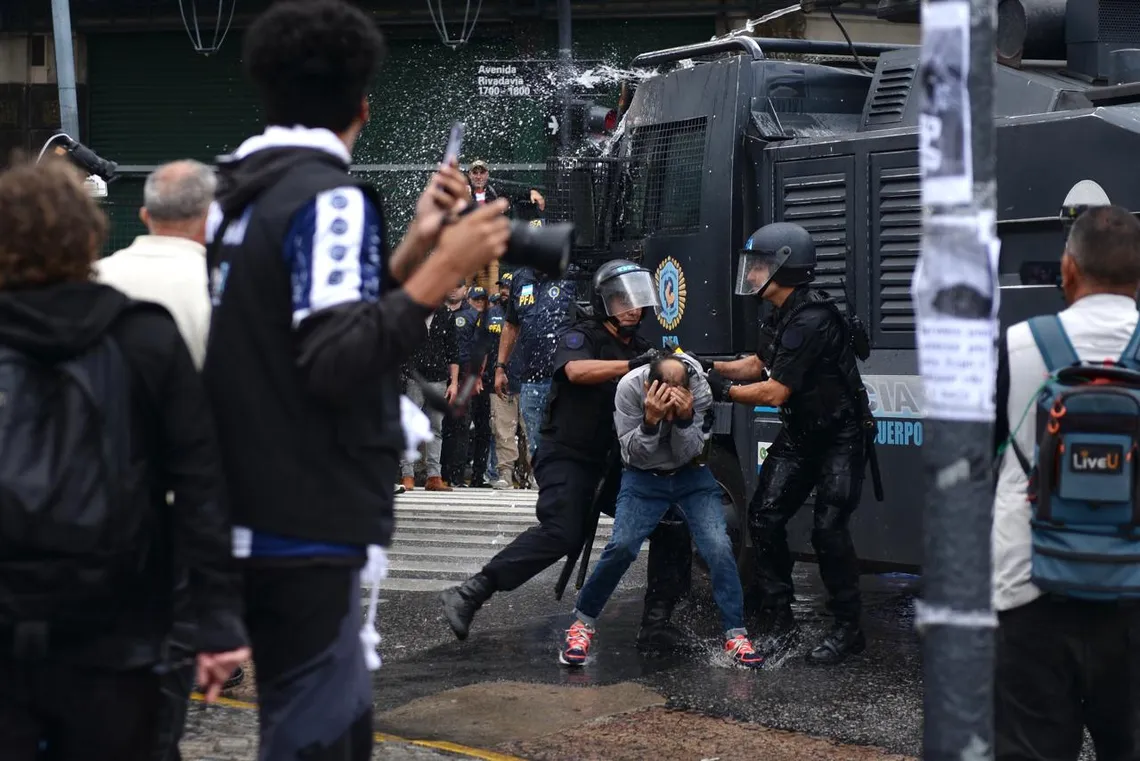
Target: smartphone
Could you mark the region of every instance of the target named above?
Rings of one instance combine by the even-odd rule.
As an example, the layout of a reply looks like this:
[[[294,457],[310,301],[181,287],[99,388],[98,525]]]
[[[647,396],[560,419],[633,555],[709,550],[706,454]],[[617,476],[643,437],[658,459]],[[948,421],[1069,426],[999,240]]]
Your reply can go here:
[[[443,164],[446,165],[452,162],[453,160],[457,162],[461,151],[465,130],[465,124],[462,122],[455,122],[452,127],[443,159]]]

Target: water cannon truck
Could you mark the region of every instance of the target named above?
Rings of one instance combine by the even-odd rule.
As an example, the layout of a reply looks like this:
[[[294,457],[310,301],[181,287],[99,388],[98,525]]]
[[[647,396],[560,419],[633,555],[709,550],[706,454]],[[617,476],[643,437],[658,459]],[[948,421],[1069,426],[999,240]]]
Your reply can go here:
[[[869,483],[852,525],[855,542],[867,570],[918,570],[922,563],[922,447],[933,444],[925,438],[922,384],[918,373],[910,286],[920,249],[921,207],[918,138],[920,49],[914,46],[731,36],[638,55],[631,67],[657,73],[623,88],[621,123],[608,156],[550,159],[548,170],[548,219],[575,221],[574,257],[586,273],[608,258],[633,258],[655,273],[663,309],[643,327],[657,343],[725,360],[757,349],[758,304],[732,294],[736,255],[751,231],[769,222],[794,221],[812,232],[819,258],[816,285],[859,316],[869,330],[873,352],[861,368],[872,400],[886,500],[875,501]],[[1002,326],[1064,308],[1058,286],[1066,220],[1081,203],[1102,197],[1130,209],[1140,208],[1136,163],[1140,161],[1140,3],[1129,0],[1003,0],[998,5],[995,87]],[[776,409],[719,404],[710,461],[725,492],[725,508],[745,581],[751,556],[746,510],[767,450],[780,427]],[[917,0],[880,0],[879,16],[900,23],[918,23]],[[811,504],[788,527],[794,552],[810,559]],[[804,11],[827,11],[837,0],[802,0]]]

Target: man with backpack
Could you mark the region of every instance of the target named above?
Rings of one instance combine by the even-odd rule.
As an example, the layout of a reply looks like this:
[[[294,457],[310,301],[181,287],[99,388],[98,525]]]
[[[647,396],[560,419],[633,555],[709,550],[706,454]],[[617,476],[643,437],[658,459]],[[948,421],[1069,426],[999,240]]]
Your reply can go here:
[[[20,164],[0,175],[0,365],[0,757],[6,761],[32,761],[45,743],[50,759],[95,761],[151,758],[156,749],[163,672],[183,666],[166,658],[175,606],[175,572],[188,569],[188,604],[194,615],[197,680],[213,701],[232,672],[249,654],[241,614],[240,581],[229,555],[229,531],[213,424],[203,388],[176,322],[162,306],[133,301],[110,286],[92,282],[92,267],[106,236],[106,220],[73,168],[51,158],[40,165]]]
[[[1140,501],[1135,467],[1140,437],[1140,335],[1137,331],[1136,291],[1140,285],[1140,224],[1129,211],[1112,205],[1090,208],[1073,223],[1061,261],[1062,286],[1068,307],[1057,315],[1038,317],[1010,327],[1000,348],[997,385],[997,435],[1002,454],[994,504],[993,547],[994,605],[1000,618],[996,644],[995,747],[997,761],[1075,761],[1080,755],[1085,727],[1089,729],[1100,761],[1137,759],[1140,704]]]

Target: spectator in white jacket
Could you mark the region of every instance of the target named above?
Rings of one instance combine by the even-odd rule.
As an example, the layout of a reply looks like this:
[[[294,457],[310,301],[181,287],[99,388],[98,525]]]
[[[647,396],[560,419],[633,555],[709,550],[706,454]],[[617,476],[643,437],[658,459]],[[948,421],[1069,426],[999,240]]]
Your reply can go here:
[[[999,622],[996,645],[995,704],[995,756],[998,761],[1076,761],[1080,756],[1086,726],[1099,759],[1138,759],[1140,753],[1140,608],[1134,602],[1088,601],[1046,592],[1033,583],[1033,507],[1030,501],[1030,485],[1017,453],[1032,462],[1040,435],[1034,406],[1049,370],[1026,321],[1010,326],[1000,346],[997,380],[997,440],[1003,443],[1012,432],[1012,444],[1004,450],[994,503],[993,544],[993,596]],[[1140,279],[1140,223],[1128,210],[1112,205],[1088,209],[1073,225],[1061,261],[1062,287],[1068,307],[1057,315],[1073,353],[1083,362],[1117,361],[1128,345],[1138,320],[1136,297]],[[1052,488],[1050,479],[1040,488]]]
[[[200,370],[205,354],[211,311],[208,288],[205,241],[206,219],[217,185],[213,169],[192,159],[163,164],[148,176],[144,189],[144,204],[139,213],[150,234],[138,236],[131,245],[97,262],[96,273],[99,280],[118,289],[132,298],[161,304],[172,314],[189,349],[196,367]]]

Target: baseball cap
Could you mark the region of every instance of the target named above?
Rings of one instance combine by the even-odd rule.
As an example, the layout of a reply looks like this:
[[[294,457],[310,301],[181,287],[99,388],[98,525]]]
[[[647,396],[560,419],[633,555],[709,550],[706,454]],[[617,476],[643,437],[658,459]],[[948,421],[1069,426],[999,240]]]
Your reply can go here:
[[[487,293],[485,289],[481,287],[476,287],[471,289],[468,295],[468,299],[483,299],[487,298]]]
[[[513,272],[507,272],[502,274],[496,284],[501,285],[508,285],[512,283],[513,279]]]
[[[477,159],[470,164],[468,171],[473,170],[477,168],[481,168],[489,171],[488,165],[485,161],[481,159]]]

